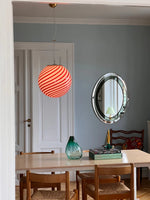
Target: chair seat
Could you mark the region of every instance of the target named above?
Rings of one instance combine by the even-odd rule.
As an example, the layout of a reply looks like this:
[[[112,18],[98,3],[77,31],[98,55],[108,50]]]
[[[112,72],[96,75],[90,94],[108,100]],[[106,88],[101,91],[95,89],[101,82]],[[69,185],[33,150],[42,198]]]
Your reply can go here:
[[[103,195],[107,194],[105,195],[110,194],[108,195],[115,194],[119,194],[117,193],[122,194],[129,193],[130,191],[130,189],[125,185],[121,182],[115,182],[117,183],[105,184],[101,184],[99,190],[99,195]],[[94,191],[95,191],[95,186],[91,184],[88,184],[87,186],[89,190]]]
[[[51,200],[49,199],[54,200],[58,200],[62,199],[60,200],[65,200],[66,194],[66,192],[64,191],[51,191],[43,190],[39,190],[35,192],[32,196],[32,200]],[[75,194],[74,192],[70,192],[70,199],[73,198],[74,194]]]

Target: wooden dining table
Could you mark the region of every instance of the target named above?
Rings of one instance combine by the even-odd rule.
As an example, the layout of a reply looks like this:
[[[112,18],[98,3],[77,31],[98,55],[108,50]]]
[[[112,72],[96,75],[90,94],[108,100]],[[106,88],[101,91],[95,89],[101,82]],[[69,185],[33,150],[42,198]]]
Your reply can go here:
[[[81,159],[77,160],[69,160],[66,155],[65,153],[45,154],[39,154],[21,155],[17,155],[16,158],[16,172],[19,173],[23,173],[27,171],[25,170],[35,171],[48,172],[55,171],[59,172],[64,171],[88,170],[94,170],[94,166],[97,165],[106,165],[110,166],[114,164],[121,165],[126,164],[130,164],[130,163],[134,164],[134,192],[135,190],[134,199],[136,200],[136,167],[149,167],[150,165],[150,154],[140,150],[122,150],[122,158],[120,159],[99,160],[93,160],[88,157],[88,155],[82,157]]]

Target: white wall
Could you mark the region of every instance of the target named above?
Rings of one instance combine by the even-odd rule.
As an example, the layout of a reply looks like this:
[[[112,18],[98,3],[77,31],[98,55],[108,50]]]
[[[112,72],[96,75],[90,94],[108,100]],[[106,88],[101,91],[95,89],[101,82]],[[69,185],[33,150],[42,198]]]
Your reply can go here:
[[[15,139],[14,122],[14,81],[13,58],[13,38],[12,15],[12,7],[9,1],[0,1],[0,164],[0,199],[4,199],[6,200],[10,199],[14,199],[14,186],[15,182],[14,181],[15,161],[14,150],[15,142],[14,137]]]

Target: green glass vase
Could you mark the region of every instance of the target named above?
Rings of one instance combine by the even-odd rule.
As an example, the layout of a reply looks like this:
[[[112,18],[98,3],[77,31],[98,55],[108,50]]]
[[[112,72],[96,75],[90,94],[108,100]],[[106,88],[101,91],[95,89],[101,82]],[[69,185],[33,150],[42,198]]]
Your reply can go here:
[[[68,142],[66,146],[65,152],[68,158],[73,160],[78,159],[80,159],[82,156],[82,151],[81,147],[76,143],[78,142],[75,142],[74,136],[70,136]]]

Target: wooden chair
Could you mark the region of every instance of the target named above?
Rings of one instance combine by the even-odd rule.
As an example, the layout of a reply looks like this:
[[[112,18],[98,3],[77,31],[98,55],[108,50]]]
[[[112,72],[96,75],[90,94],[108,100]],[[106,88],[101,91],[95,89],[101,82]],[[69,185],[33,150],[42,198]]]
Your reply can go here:
[[[32,183],[31,188],[35,189],[34,190],[34,191],[38,189],[36,188],[47,188],[51,187],[53,191],[55,188],[58,190],[62,189],[59,187],[61,187],[60,183],[55,184],[39,183]],[[20,174],[20,200],[23,200],[23,190],[26,189],[27,189],[27,183],[26,176],[24,174]],[[30,152],[28,153],[20,152],[20,155],[24,155],[39,154],[54,154],[54,153],[53,149],[51,152]],[[54,172],[51,173],[54,174]]]
[[[86,182],[87,181],[94,180],[94,170],[92,171],[88,171],[90,172],[84,171],[76,171],[76,187],[78,191],[78,200],[80,197],[80,185],[81,183],[82,193],[82,200],[84,200],[84,190]],[[107,183],[120,182],[121,181],[121,177],[118,175],[119,176],[113,175],[111,176],[107,176],[101,177],[101,181],[105,182],[103,183]],[[89,150],[83,150],[83,154],[87,156],[88,156]]]
[[[109,167],[107,166],[109,165],[105,166],[96,165],[95,168],[95,178],[93,182],[89,181],[90,182],[86,182],[85,189],[85,195],[84,199],[88,200],[87,199],[87,195],[91,196],[93,199],[98,200],[104,200],[123,199],[127,199],[134,200],[134,187],[133,183],[134,179],[134,168],[133,164],[129,165],[130,164],[125,164],[121,166],[115,165],[113,165]],[[112,175],[114,174],[119,175],[123,175],[130,174],[130,188],[129,188],[122,182],[111,183],[107,183],[107,184],[100,181],[99,176],[105,176]]]
[[[135,149],[139,149],[143,150],[144,146],[143,147],[144,135],[144,130],[139,131],[135,130],[126,131],[124,130],[114,130],[110,129],[110,144],[115,146],[116,148],[125,149],[130,149],[124,145],[128,142],[128,139],[130,139],[129,143],[130,141],[131,143],[133,139],[133,145],[131,144],[133,146],[129,148],[132,149],[130,148]],[[139,146],[135,141],[135,139],[139,139],[140,142]]]
[[[79,191],[75,190],[71,192],[70,190],[70,186],[69,173],[68,171],[62,174],[47,174],[49,175],[43,174],[38,174],[30,173],[30,171],[27,171],[27,200],[46,200],[50,199],[57,200],[55,199],[64,200],[77,200],[78,198],[78,192]],[[38,190],[33,193],[31,198],[31,187],[32,183],[39,183],[50,184],[65,183],[65,191],[59,190],[61,191],[43,190]]]
[[[115,146],[116,148],[123,149],[138,149],[143,150],[144,146],[143,144],[144,142],[144,130],[139,131],[135,130],[126,131],[124,130],[114,130],[110,129],[110,144]],[[141,179],[141,169],[139,168],[137,168],[137,189],[141,188],[140,187]]]

